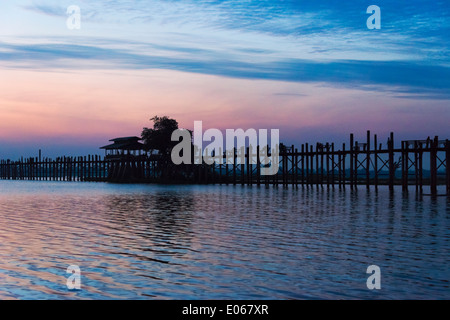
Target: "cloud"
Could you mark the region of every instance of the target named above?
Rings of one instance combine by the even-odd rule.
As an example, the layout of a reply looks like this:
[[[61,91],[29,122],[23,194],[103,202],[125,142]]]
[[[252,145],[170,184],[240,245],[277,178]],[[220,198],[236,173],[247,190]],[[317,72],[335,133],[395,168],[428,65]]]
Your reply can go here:
[[[61,5],[50,5],[38,4],[34,4],[32,5],[26,5],[22,7],[26,10],[31,11],[32,11],[36,13],[54,17],[59,17],[66,16],[66,12],[67,8]]]
[[[307,94],[299,93],[282,92],[280,93],[274,93],[275,96],[287,96],[300,97],[304,97],[308,96]]]
[[[71,69],[84,68],[127,69],[165,69],[238,78],[275,80],[285,81],[329,83],[333,85],[358,88],[368,86],[370,90],[379,90],[388,91],[395,87],[403,88],[403,92],[411,93],[419,90],[422,95],[442,97],[450,88],[450,67],[426,64],[420,61],[409,62],[393,61],[368,61],[348,60],[321,62],[298,59],[281,59],[273,61],[255,63],[219,56],[217,52],[192,48],[164,46],[157,46],[159,50],[169,51],[176,54],[167,55],[163,54],[155,55],[91,45],[47,44],[21,45],[1,44],[0,61],[4,61],[17,66],[31,66],[39,68],[66,68]],[[199,53],[203,58],[198,58]]]
[[[420,59],[448,65],[450,37],[450,14],[447,1],[436,1],[416,0],[405,3],[379,0],[377,4],[382,8],[382,30],[372,31],[366,29],[367,5],[366,1],[337,2],[332,0],[311,1],[299,0],[272,1],[268,0],[249,1],[235,0],[171,0],[135,1],[126,0],[106,1],[86,1],[80,0],[74,2],[81,7],[83,22],[96,24],[87,30],[92,38],[115,34],[117,39],[126,40],[137,39],[155,43],[157,36],[164,46],[171,42],[189,43],[193,47],[214,46],[228,55],[230,46],[245,47],[243,54],[262,51],[271,56],[287,56],[291,58],[319,60],[355,59],[364,60],[416,60]],[[57,17],[64,16],[67,6],[73,4],[73,0],[37,0],[23,6],[26,10],[43,15]],[[49,37],[53,30],[49,30],[43,37]],[[119,26],[119,33],[115,28]]]
[[[83,29],[88,35],[66,38],[53,36],[52,30],[27,42],[0,43],[0,60],[9,68],[107,68],[154,69],[158,68],[239,78],[260,79],[300,82],[318,82],[337,87],[341,86],[365,89],[375,88],[400,98],[409,97],[445,99],[449,84],[450,31],[450,12],[446,1],[434,1],[416,0],[404,3],[381,0],[377,3],[382,9],[382,29],[372,33],[365,26],[367,1],[338,2],[329,0],[317,1],[287,0],[283,1],[201,0],[175,0],[133,1],[123,0],[100,2],[78,0],[74,2],[81,7],[83,18],[92,24]],[[72,1],[30,1],[21,7],[36,14],[61,18]],[[397,87],[411,92],[407,94],[393,92]],[[111,32],[117,24],[120,29],[117,33]]]

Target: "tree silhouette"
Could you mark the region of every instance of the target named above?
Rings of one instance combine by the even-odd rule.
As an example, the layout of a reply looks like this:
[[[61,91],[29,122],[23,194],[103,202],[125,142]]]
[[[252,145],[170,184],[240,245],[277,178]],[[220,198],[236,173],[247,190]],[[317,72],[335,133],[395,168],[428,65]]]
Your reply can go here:
[[[156,169],[162,181],[186,180],[192,171],[192,165],[186,164],[174,165],[171,158],[172,149],[180,142],[178,141],[171,141],[172,132],[179,129],[177,121],[166,116],[161,117],[155,116],[149,120],[153,121],[153,128],[144,127],[141,136],[144,143],[144,148],[152,153],[154,150],[158,150],[159,154]],[[192,141],[191,143],[191,148],[193,148]],[[192,134],[192,130],[188,130]]]
[[[144,142],[144,145],[147,151],[158,150],[161,155],[165,158],[170,157],[170,153],[172,149],[178,142],[171,141],[171,136],[174,130],[178,129],[178,123],[177,121],[166,116],[161,117],[155,116],[149,120],[153,122],[153,128],[144,127],[141,136]]]

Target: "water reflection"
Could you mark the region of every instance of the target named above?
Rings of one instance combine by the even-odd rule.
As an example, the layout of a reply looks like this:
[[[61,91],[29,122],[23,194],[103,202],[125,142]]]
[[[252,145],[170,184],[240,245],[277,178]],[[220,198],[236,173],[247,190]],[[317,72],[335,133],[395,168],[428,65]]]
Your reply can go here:
[[[39,192],[39,184],[32,184],[37,191],[33,193],[28,184],[0,182],[0,187],[10,189],[0,196],[0,298],[83,298],[231,299],[342,298],[373,298],[374,294],[365,287],[367,265],[380,265],[383,276],[382,290],[375,296],[381,298],[449,298],[449,199],[444,197],[418,197],[413,193],[392,192],[380,187],[378,191],[326,189],[322,188],[292,188],[221,186],[162,186],[132,185],[128,186],[84,183],[55,184],[53,189],[43,182],[44,192]],[[65,270],[69,264],[80,264],[83,277],[81,291],[71,292],[65,288]]]
[[[106,212],[111,213],[106,218],[118,226],[121,230],[126,229],[144,238],[151,239],[156,236],[158,237],[173,238],[177,237],[187,242],[191,236],[190,228],[193,218],[193,214],[195,206],[195,201],[193,195],[189,192],[181,194],[181,193],[170,192],[164,193],[158,192],[154,194],[120,195],[114,195],[108,196],[102,199],[106,207]]]

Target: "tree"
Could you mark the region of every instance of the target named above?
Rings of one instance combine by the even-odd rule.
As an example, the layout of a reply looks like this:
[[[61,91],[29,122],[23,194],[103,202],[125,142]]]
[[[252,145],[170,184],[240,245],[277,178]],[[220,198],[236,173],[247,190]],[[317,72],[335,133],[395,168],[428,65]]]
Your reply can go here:
[[[147,150],[158,150],[163,157],[169,156],[172,149],[178,142],[171,141],[171,136],[174,130],[178,129],[178,123],[177,121],[166,116],[161,117],[155,116],[150,119],[154,123],[152,128],[144,127],[141,135],[144,142],[144,145]]]
[[[150,119],[153,123],[153,128],[143,128],[141,136],[144,142],[144,145],[147,151],[159,150],[160,156],[157,163],[156,169],[161,180],[162,181],[172,181],[185,180],[192,172],[192,165],[187,164],[175,165],[171,158],[172,149],[180,142],[178,141],[172,141],[171,138],[174,131],[178,129],[178,123],[177,121],[166,116],[160,117],[156,116]],[[188,130],[190,133],[192,136],[192,131]],[[191,143],[191,148],[193,148],[192,141]]]

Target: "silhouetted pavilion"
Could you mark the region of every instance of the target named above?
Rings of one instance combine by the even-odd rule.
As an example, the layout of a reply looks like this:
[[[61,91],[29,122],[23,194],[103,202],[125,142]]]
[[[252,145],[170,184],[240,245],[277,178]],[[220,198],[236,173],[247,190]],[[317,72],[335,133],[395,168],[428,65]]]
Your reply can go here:
[[[120,158],[124,156],[139,156],[145,153],[144,144],[140,143],[141,138],[135,136],[131,137],[121,137],[109,140],[114,143],[99,148],[101,149],[105,149],[105,156],[108,158]]]

